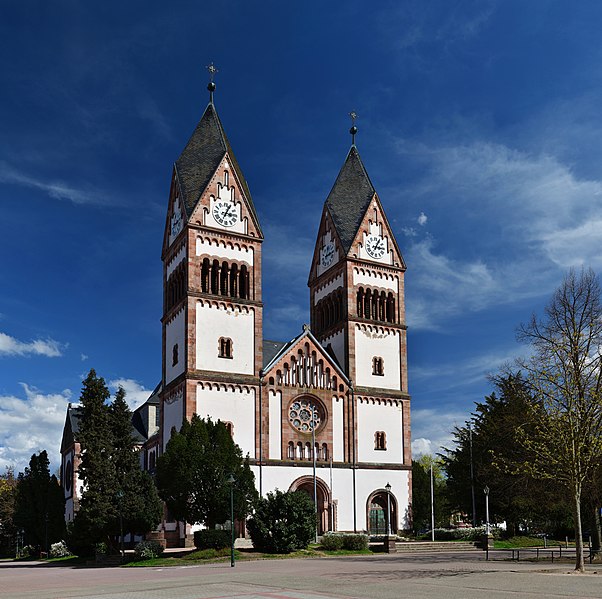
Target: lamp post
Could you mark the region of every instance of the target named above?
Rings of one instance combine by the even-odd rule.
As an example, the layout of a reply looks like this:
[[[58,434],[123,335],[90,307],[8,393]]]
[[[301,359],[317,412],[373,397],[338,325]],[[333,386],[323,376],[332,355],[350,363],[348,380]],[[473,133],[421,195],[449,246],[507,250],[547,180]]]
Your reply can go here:
[[[230,505],[231,509],[230,513],[231,519],[230,518],[231,526],[231,567],[235,567],[235,558],[234,549],[235,541],[234,518],[234,484],[236,481],[233,475],[231,473],[227,480],[227,481],[230,486]]]
[[[432,459],[431,457],[430,472],[430,483],[431,505],[431,539],[433,543],[435,540],[435,528],[434,505],[434,489],[433,466]]]
[[[486,518],[486,532],[488,538],[490,534],[489,510],[489,487],[485,485],[484,490],[485,496]]]
[[[118,501],[119,516],[120,526],[120,546],[121,558],[124,562],[124,548],[123,525],[123,517],[122,502],[124,495],[123,489],[119,489],[116,494],[116,497]]]
[[[390,498],[391,486],[389,482],[385,486],[387,493],[387,518],[386,522],[387,530],[386,534],[388,539],[392,531],[391,528],[391,503]]]

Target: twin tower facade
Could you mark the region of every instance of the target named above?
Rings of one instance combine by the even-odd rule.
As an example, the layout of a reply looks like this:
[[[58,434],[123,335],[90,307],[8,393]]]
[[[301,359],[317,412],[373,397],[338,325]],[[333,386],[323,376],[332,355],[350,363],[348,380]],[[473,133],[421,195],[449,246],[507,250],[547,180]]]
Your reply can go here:
[[[162,382],[159,394],[159,431],[145,448],[145,464],[153,464],[168,443],[172,429],[196,414],[225,422],[237,444],[249,455],[259,492],[305,490],[314,498],[314,469],[320,532],[331,530],[384,533],[389,521],[393,531],[408,527],[411,499],[410,398],[408,392],[404,284],[405,265],[380,201],[353,144],[325,202],[309,272],[310,320],[297,337],[287,342],[263,339],[262,257],[263,230],[246,181],[231,148],[212,100],[173,168],[162,252],[164,289]],[[165,522],[164,529],[184,537],[188,532],[177,523]]]

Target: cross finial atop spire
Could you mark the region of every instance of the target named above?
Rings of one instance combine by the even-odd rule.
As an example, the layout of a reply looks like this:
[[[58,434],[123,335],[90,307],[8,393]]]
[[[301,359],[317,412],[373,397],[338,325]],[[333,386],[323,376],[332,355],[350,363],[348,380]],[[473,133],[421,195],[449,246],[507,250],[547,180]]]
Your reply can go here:
[[[351,111],[349,114],[352,120],[352,126],[350,129],[350,133],[352,136],[352,145],[355,145],[355,136],[357,133],[358,129],[355,125],[355,120],[357,119],[357,115],[355,111]]]
[[[206,67],[210,74],[210,82],[207,87],[207,88],[210,93],[210,103],[213,103],[213,94],[216,88],[214,81],[215,74],[219,71],[214,65],[212,61],[211,64]]]

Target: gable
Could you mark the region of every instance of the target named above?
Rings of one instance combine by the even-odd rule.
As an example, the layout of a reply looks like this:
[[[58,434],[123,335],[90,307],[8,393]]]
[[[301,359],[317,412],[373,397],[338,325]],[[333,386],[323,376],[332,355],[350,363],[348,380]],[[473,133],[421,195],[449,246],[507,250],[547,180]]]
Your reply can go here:
[[[405,263],[378,197],[375,193],[373,200],[366,209],[349,251],[349,257],[367,261],[385,266],[406,269]]]
[[[332,218],[326,206],[323,210],[310,269],[309,282],[334,268],[344,258],[345,253]]]

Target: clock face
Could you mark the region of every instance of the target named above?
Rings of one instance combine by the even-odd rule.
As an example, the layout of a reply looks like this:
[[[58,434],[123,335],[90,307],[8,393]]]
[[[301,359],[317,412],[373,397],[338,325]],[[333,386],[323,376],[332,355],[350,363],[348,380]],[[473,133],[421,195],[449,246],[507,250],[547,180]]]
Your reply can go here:
[[[182,217],[181,212],[177,211],[172,215],[171,222],[171,236],[174,237],[181,231],[182,227]]]
[[[333,242],[328,242],[323,248],[321,254],[321,264],[323,267],[327,267],[331,265],[334,259],[335,247]]]
[[[383,238],[379,236],[373,235],[368,235],[366,239],[366,250],[369,256],[376,259],[380,259],[384,255],[385,249],[385,243]]]
[[[212,214],[217,223],[226,227],[230,227],[236,224],[238,218],[233,204],[229,202],[218,201],[214,205]]]

